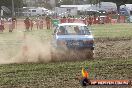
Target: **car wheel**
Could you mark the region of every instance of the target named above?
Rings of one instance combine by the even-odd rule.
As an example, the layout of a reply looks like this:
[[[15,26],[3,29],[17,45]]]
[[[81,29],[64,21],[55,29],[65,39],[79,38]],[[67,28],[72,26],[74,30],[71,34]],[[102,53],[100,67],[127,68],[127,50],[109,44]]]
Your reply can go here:
[[[86,53],[86,58],[89,59],[93,59],[94,58],[94,54],[93,50],[88,50]]]

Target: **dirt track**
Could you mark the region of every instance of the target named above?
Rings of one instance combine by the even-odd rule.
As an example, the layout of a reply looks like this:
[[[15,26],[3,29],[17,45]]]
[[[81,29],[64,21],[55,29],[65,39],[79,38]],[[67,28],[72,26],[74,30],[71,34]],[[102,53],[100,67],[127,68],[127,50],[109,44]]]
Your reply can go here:
[[[113,39],[107,38],[98,38],[96,39],[95,40],[95,58],[99,57],[100,59],[100,57],[103,58],[125,58],[132,57],[132,38],[111,38]]]

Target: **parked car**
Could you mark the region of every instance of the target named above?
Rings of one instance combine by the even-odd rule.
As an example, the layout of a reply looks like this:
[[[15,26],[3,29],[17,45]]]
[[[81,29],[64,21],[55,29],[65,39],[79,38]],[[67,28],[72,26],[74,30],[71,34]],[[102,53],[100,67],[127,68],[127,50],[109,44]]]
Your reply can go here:
[[[91,32],[89,27],[86,25],[82,23],[61,23],[63,24],[58,24],[56,28],[54,29],[53,36],[51,42],[52,47],[51,50],[51,57],[53,58],[57,58],[55,57],[60,56],[65,57],[63,56],[68,55],[74,52],[74,53],[78,52],[80,52],[75,55],[82,54],[84,56],[85,53],[86,58],[93,58],[94,52],[93,54],[94,48],[94,38]]]

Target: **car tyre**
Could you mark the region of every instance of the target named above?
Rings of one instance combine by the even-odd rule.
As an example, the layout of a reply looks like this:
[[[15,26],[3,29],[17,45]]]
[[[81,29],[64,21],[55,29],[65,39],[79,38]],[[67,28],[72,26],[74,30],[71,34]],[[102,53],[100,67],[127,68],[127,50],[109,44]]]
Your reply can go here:
[[[93,59],[94,58],[94,54],[93,50],[88,50],[86,53],[86,58],[89,59]]]

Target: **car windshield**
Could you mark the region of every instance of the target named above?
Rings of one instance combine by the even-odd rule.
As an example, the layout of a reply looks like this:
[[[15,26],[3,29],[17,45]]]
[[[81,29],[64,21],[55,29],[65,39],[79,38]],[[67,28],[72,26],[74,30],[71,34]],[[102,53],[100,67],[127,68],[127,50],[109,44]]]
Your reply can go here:
[[[66,26],[62,26],[58,27],[58,29],[57,34],[60,35],[90,35],[90,34],[89,30],[87,26],[83,26],[73,25],[64,25]]]

